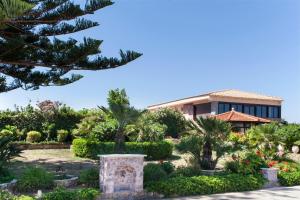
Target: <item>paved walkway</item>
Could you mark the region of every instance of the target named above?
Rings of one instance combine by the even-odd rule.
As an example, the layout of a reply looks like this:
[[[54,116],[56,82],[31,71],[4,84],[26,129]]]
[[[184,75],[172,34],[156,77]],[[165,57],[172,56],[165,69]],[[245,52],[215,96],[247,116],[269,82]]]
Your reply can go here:
[[[174,200],[237,200],[241,199],[250,200],[295,200],[300,199],[300,186],[296,186],[294,187],[280,187],[274,188],[255,191],[247,192],[233,193],[219,194],[204,196],[199,196],[189,197],[177,198],[171,199]]]

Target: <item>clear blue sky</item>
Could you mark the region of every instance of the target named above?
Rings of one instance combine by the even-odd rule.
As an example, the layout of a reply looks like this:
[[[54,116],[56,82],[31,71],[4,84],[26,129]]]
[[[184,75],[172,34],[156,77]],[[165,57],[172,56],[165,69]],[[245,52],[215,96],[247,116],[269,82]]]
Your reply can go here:
[[[153,104],[216,90],[229,89],[237,89],[282,97],[285,101],[283,107],[283,117],[289,121],[300,122],[300,0],[116,0],[114,5],[98,12],[90,18],[100,22],[100,26],[71,36],[79,39],[86,36],[104,40],[102,48],[104,55],[116,56],[119,49],[140,51],[144,54],[140,59],[121,68],[106,71],[92,72],[83,72],[85,78],[71,85],[63,87],[42,88],[36,91],[27,91],[17,90],[12,92],[0,94],[0,109],[12,108],[14,104],[21,105],[27,104],[29,100],[35,101],[48,99],[61,101],[77,109],[94,107],[98,105],[106,105],[106,98],[108,90],[116,88],[125,88],[131,99],[132,104],[140,108]]]

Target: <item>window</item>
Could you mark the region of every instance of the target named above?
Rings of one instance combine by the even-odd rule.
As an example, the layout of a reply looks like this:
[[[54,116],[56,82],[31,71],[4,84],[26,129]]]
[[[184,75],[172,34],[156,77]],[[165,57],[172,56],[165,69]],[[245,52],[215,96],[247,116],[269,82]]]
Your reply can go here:
[[[230,104],[226,103],[219,103],[218,110],[218,112],[219,114],[230,111]]]
[[[262,116],[260,117],[264,118],[267,118],[267,106],[262,106]]]
[[[240,104],[232,104],[231,109],[232,107],[235,111],[240,112],[242,112],[243,108],[242,110],[242,105]]]
[[[279,107],[275,106],[269,106],[268,111],[268,117],[271,118],[280,118],[279,109]]]
[[[256,116],[258,117],[262,117],[262,106],[256,106]]]
[[[250,114],[250,107],[245,105],[244,108],[244,113],[249,114]]]

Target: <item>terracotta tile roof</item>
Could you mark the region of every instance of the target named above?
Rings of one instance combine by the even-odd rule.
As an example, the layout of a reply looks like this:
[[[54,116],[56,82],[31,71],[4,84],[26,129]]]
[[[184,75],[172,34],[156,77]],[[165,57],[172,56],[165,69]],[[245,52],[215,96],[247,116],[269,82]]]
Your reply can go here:
[[[271,121],[267,119],[262,118],[250,115],[233,110],[228,112],[227,112],[213,116],[210,116],[224,121],[233,122],[249,122],[266,123],[270,123]]]

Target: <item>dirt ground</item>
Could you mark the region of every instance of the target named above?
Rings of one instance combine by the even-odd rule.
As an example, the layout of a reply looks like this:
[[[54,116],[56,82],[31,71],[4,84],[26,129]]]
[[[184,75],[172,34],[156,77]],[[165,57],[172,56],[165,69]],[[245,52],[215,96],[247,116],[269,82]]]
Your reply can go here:
[[[10,168],[17,176],[21,174],[23,170],[30,166],[37,166],[42,167],[52,172],[61,172],[72,175],[79,175],[80,171],[94,167],[98,168],[99,162],[98,160],[86,159],[75,157],[69,149],[51,149],[49,150],[25,150],[21,153],[20,157],[15,158],[11,163]],[[176,167],[183,166],[187,166],[189,162],[190,156],[186,154],[179,154],[174,151],[173,156],[170,160]],[[296,161],[300,162],[300,154],[294,155],[296,154],[290,154],[289,157]],[[220,159],[218,163],[217,168],[222,168],[227,158],[229,157]]]
[[[49,171],[56,172],[62,172],[73,175],[78,175],[81,170],[99,166],[98,165],[98,161],[96,160],[78,158],[73,156],[72,152],[68,149],[53,149],[48,150],[25,150],[21,153],[20,157],[14,158],[11,164],[11,169],[16,175],[21,174],[23,170],[27,167],[32,166],[37,166],[45,168]]]

